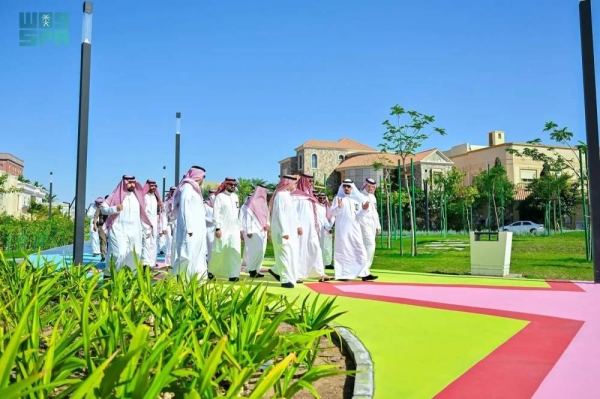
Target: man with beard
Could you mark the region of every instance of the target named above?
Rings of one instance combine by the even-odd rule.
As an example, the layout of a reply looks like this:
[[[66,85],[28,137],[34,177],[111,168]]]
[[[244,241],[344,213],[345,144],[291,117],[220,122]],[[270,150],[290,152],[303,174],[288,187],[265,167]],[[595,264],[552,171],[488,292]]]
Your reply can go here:
[[[320,193],[317,198],[319,202],[319,207],[317,208],[320,227],[320,233],[319,235],[321,248],[323,255],[323,262],[326,269],[334,269],[332,262],[333,260],[333,239],[332,232],[335,220],[331,213],[331,206],[328,198],[325,193]]]
[[[145,211],[145,200],[142,186],[136,181],[134,176],[124,175],[122,180],[113,192],[102,205],[102,213],[109,216],[104,223],[108,234],[108,258],[114,262],[117,272],[125,266],[136,270],[135,258],[141,254],[142,248],[142,236],[144,229],[144,224],[151,227],[153,226]]]
[[[296,207],[290,193],[296,189],[297,178],[290,175],[286,175],[281,178],[279,183],[272,196],[269,206],[271,217],[271,233],[275,259],[275,265],[269,269],[269,273],[278,281],[280,281],[283,288],[294,288],[297,281],[296,275],[298,251],[298,236],[303,234],[302,229],[299,225]]]
[[[215,236],[215,227],[214,218],[213,205],[215,197],[216,190],[211,189],[207,198],[204,203],[205,207],[205,212],[207,231],[207,264],[210,264],[211,255],[214,244]]]
[[[142,265],[152,267],[156,266],[157,250],[157,244],[158,236],[164,234],[161,217],[160,218],[161,209],[163,205],[159,194],[157,190],[157,183],[153,180],[147,180],[143,190],[145,202],[145,212],[148,218],[152,222],[152,226],[144,226],[145,230],[143,236]]]
[[[227,278],[232,282],[238,281],[241,270],[241,228],[238,217],[239,215],[239,199],[235,192],[237,187],[237,180],[233,178],[228,177],[221,184],[215,194],[215,198],[213,207],[215,226],[215,241],[209,265],[209,279],[213,276]]]
[[[380,219],[377,210],[377,201],[374,194],[376,187],[376,181],[372,178],[367,178],[362,188],[362,194],[369,200],[369,207],[358,220],[360,224],[363,241],[367,254],[367,260],[366,265],[369,269],[373,262],[376,245],[376,237],[381,231]]]
[[[167,220],[166,221],[165,244],[165,266],[170,266],[171,264],[172,249],[174,240],[173,239],[174,234],[175,230],[176,216],[173,211],[173,197],[174,193],[177,188],[176,186],[171,186],[169,191],[165,199],[164,208],[164,217],[163,221]]]
[[[107,238],[104,226],[104,224],[108,216],[104,215],[101,211],[104,203],[106,199],[108,199],[109,195],[106,195],[103,199],[100,197],[96,199],[96,203],[98,203],[98,206],[94,216],[93,222],[94,230],[98,232],[100,246],[101,262],[105,262],[106,255],[107,249]]]
[[[192,166],[185,175],[174,194],[173,201],[173,209],[177,216],[177,224],[175,238],[175,250],[173,262],[172,273],[179,276],[180,273],[185,273],[188,279],[196,278],[201,279],[206,276],[206,227],[204,201],[202,197],[201,186],[205,176],[205,169],[198,166]]]
[[[365,198],[356,188],[351,179],[345,179],[339,189],[336,197],[333,202],[332,214],[336,219],[336,237],[334,245],[334,261],[335,275],[337,280],[344,281],[361,277],[363,281],[375,280],[377,277],[370,274],[369,268],[367,265],[367,253],[363,242],[361,228],[358,219],[364,215],[369,207],[368,198]]]
[[[325,274],[324,269],[322,252],[319,240],[319,231],[320,227],[317,214],[317,200],[314,196],[312,191],[314,183],[313,177],[309,175],[303,174],[298,181],[296,190],[291,193],[293,199],[296,206],[298,218],[303,233],[299,238],[299,245],[297,277],[299,282],[306,278],[313,277],[319,278],[319,282],[329,281],[330,277]]]
[[[269,214],[267,200],[268,189],[260,184],[255,189],[254,193],[250,196],[243,208],[241,222],[244,235],[245,248],[244,255],[246,266],[246,270],[252,278],[261,278],[265,276],[259,272],[263,262],[266,249],[267,239],[267,232],[269,228]]]

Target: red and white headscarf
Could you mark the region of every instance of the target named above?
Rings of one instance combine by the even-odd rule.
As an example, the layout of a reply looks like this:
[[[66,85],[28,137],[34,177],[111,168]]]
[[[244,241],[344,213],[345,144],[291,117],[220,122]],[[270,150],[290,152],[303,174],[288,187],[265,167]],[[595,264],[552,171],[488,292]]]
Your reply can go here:
[[[254,215],[257,219],[260,225],[264,228],[266,228],[268,224],[269,209],[267,203],[267,196],[268,192],[267,188],[261,185],[258,185],[253,193],[247,201],[247,205],[249,210],[251,210]]]
[[[274,200],[277,194],[282,191],[286,191],[297,182],[298,179],[294,176],[289,175],[285,175],[280,178],[278,185],[274,191],[272,196],[269,202],[269,211],[272,215]]]
[[[162,221],[160,215],[163,211],[163,205],[162,200],[160,194],[156,188],[155,187],[154,193],[153,193],[157,201],[157,208],[158,222],[158,226],[157,227],[158,231],[162,231],[163,230]],[[153,185],[157,185],[156,181],[148,179],[143,187],[143,192],[145,197],[150,191],[150,186]]]
[[[320,202],[319,201],[319,205],[325,207],[326,211],[326,217],[329,222],[330,222],[332,217],[331,210],[331,205],[329,199],[325,193],[319,193],[318,196],[318,198],[325,198],[326,200],[324,204]]]
[[[312,176],[303,174],[298,181],[297,188],[291,194],[292,196],[296,196],[308,199],[312,204],[313,212],[313,216],[316,230],[318,231],[319,229],[316,205],[318,202],[315,196],[314,196],[310,182],[313,178]]]
[[[127,189],[127,182],[135,182],[135,188],[133,192],[139,203],[140,209],[140,214],[142,221],[152,228],[153,226],[146,213],[145,208],[145,200],[143,190],[143,188],[139,182],[135,181],[135,177],[130,175],[124,175],[121,181],[115,189],[112,194],[110,194],[106,201],[109,207],[115,206],[123,203],[126,197],[130,193]],[[110,230],[119,214],[109,215],[105,222],[106,231]]]
[[[184,185],[188,184],[202,197],[200,185],[195,181],[205,177],[206,172],[204,168],[197,166],[192,166],[184,176],[173,195],[173,212],[177,213],[180,206],[180,202],[181,190]]]

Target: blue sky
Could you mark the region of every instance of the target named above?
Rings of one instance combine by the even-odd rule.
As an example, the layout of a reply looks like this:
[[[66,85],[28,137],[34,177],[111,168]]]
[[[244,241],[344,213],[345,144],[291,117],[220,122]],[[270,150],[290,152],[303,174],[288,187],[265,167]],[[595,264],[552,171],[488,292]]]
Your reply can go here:
[[[220,181],[229,176],[278,180],[278,161],[293,154],[294,147],[309,139],[337,140],[345,136],[375,147],[381,142],[382,124],[394,104],[436,116],[436,125],[445,128],[448,136],[431,138],[422,148],[447,148],[459,143],[486,144],[486,132],[504,129],[508,141],[522,141],[543,136],[542,129],[548,119],[573,130],[579,140],[585,138],[578,11],[577,0],[477,0],[363,1],[351,0],[303,1],[268,0],[256,1],[112,1],[94,2],[87,200],[112,192],[123,174],[134,174],[141,182],[150,177],[162,182],[162,166],[167,165],[167,185],[173,184],[175,111],[182,112],[182,145],[181,174],[193,163],[207,168],[207,181]],[[9,152],[25,160],[25,177],[47,184],[50,170],[54,172],[54,190],[61,201],[71,201],[74,196],[77,134],[82,2],[61,0],[27,1],[0,1],[0,152]],[[29,11],[65,11],[70,13],[70,45],[64,46],[19,47],[18,14]],[[593,6],[596,32],[600,29],[600,6],[597,0]]]

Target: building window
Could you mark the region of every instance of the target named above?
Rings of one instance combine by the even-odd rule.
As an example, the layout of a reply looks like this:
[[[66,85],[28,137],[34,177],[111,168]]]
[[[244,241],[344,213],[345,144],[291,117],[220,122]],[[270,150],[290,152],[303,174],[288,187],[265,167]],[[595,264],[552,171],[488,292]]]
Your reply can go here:
[[[534,181],[537,177],[537,171],[535,170],[521,169],[520,172],[520,178],[521,182],[526,183],[530,183]]]
[[[298,169],[301,170],[303,169],[303,157],[300,153],[298,156]]]
[[[338,159],[340,163],[344,161],[345,157],[344,159],[344,155],[340,155],[339,154]]]
[[[317,169],[318,167],[318,159],[316,154],[312,154],[311,159],[311,166],[313,169]]]

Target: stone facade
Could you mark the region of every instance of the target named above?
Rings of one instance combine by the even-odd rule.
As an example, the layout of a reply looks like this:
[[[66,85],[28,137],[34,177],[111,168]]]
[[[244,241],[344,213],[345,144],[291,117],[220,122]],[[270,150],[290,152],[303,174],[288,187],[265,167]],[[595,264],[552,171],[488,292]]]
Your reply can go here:
[[[280,167],[280,176],[287,174],[298,174],[302,173],[314,176],[316,186],[322,189],[324,183],[335,192],[342,181],[341,173],[335,169],[350,155],[376,152],[378,151],[365,145],[349,139],[342,139],[337,142],[333,142],[310,140],[295,149],[296,153],[295,155],[279,161]]]

